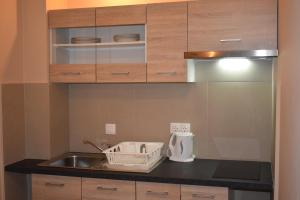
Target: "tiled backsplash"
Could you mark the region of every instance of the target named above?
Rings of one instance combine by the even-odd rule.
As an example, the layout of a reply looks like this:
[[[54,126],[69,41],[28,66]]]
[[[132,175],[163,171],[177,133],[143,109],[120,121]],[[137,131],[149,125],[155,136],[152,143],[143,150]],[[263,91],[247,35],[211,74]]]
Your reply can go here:
[[[197,156],[201,158],[232,159],[270,161],[273,153],[273,123],[272,61],[265,60],[257,60],[250,63],[247,69],[243,69],[232,71],[227,71],[218,67],[217,61],[202,63],[197,63],[197,83],[189,84],[128,84],[88,85],[70,85],[69,90],[70,151],[95,151],[90,147],[81,143],[84,138],[96,141],[106,140],[113,144],[122,141],[162,141],[167,143],[169,138],[169,122],[191,122],[192,131],[196,134],[196,148]],[[105,123],[117,123],[117,135],[109,136],[104,134]]]

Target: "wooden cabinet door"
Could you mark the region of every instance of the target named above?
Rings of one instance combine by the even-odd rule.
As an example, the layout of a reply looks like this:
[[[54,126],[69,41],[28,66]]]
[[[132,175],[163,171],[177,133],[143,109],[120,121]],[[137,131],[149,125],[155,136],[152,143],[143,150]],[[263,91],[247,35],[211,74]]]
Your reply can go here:
[[[187,2],[182,3],[175,3],[157,4],[149,5],[147,8],[147,82],[186,82],[187,78],[186,62],[184,58],[184,54],[187,50]]]
[[[81,178],[73,177],[54,176],[46,175],[41,175],[33,174],[32,177],[32,200],[81,200]]]
[[[180,200],[180,185],[174,184],[155,183],[141,182],[136,182],[136,200]]]
[[[241,37],[243,44],[246,49],[277,49],[277,0],[253,0],[249,1],[243,0],[243,14],[241,20],[242,20],[241,27],[242,32]]]
[[[104,179],[82,178],[82,200],[103,200],[107,199],[112,200],[135,200],[135,182],[133,181],[110,180],[106,179],[105,179]]]
[[[60,28],[81,27],[90,27],[95,26],[95,9],[91,8],[92,9],[77,9],[61,10],[57,10],[49,11],[48,14],[48,18],[49,28]]]
[[[135,5],[133,6],[122,6],[98,8],[96,10],[96,25],[99,26],[103,26],[122,25],[128,25],[145,24],[146,22],[146,6],[144,5]]]
[[[51,82],[62,83],[91,83],[96,82],[96,66],[93,64],[53,64],[51,65],[50,66],[50,80]]]
[[[146,65],[144,64],[101,64],[97,66],[97,82],[104,83],[133,83],[146,82]]]
[[[241,15],[241,0],[216,0],[212,1],[202,0],[190,2],[188,4],[188,47],[189,51],[200,51],[215,50],[222,50],[239,49],[241,46],[241,37],[239,23]]]
[[[228,188],[216,187],[199,186],[185,185],[181,185],[181,200],[205,200],[209,199],[218,200],[228,200],[229,198]]]
[[[277,49],[277,0],[255,0],[251,1],[245,0],[216,0],[212,1],[202,0],[188,2],[189,19],[188,26],[188,47],[189,51],[230,50],[246,50],[269,49]]]

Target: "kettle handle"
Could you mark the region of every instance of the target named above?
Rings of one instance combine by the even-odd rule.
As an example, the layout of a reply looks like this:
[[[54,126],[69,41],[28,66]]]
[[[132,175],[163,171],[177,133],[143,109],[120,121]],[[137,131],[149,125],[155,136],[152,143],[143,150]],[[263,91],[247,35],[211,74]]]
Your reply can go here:
[[[170,138],[169,143],[169,149],[171,153],[172,154],[173,154],[175,149],[173,144],[172,143],[174,139],[175,135],[174,133],[173,133]],[[170,154],[169,156],[171,156]]]

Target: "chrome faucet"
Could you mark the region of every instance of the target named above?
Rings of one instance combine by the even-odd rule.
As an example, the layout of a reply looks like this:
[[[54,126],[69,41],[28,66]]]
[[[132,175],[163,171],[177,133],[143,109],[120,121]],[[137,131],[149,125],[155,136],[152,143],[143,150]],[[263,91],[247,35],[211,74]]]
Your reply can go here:
[[[83,144],[88,144],[99,150],[101,153],[105,150],[104,148],[99,146],[92,142],[88,140],[83,140]],[[106,144],[105,145],[109,147],[111,145]],[[104,146],[103,144],[102,146]]]
[[[146,144],[142,144],[140,147],[140,153],[147,153],[146,150]]]

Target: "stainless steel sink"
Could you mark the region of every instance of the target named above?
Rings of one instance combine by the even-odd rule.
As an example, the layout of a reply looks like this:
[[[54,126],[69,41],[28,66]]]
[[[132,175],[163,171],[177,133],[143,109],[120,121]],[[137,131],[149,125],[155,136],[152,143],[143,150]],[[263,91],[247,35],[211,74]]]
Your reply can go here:
[[[49,167],[64,168],[85,169],[101,170],[108,171],[118,171],[133,172],[148,173],[150,172],[162,162],[164,161],[164,157],[152,167],[149,169],[145,169],[137,167],[126,166],[118,165],[109,165],[106,158],[105,154],[100,153],[96,154],[92,153],[66,153],[61,156],[39,164],[41,166]]]
[[[99,154],[81,153],[67,153],[59,157],[53,159],[49,161],[44,162],[39,165],[44,166],[55,167],[68,168],[91,168],[89,169],[100,168],[105,162],[106,164],[106,156],[103,154]]]

